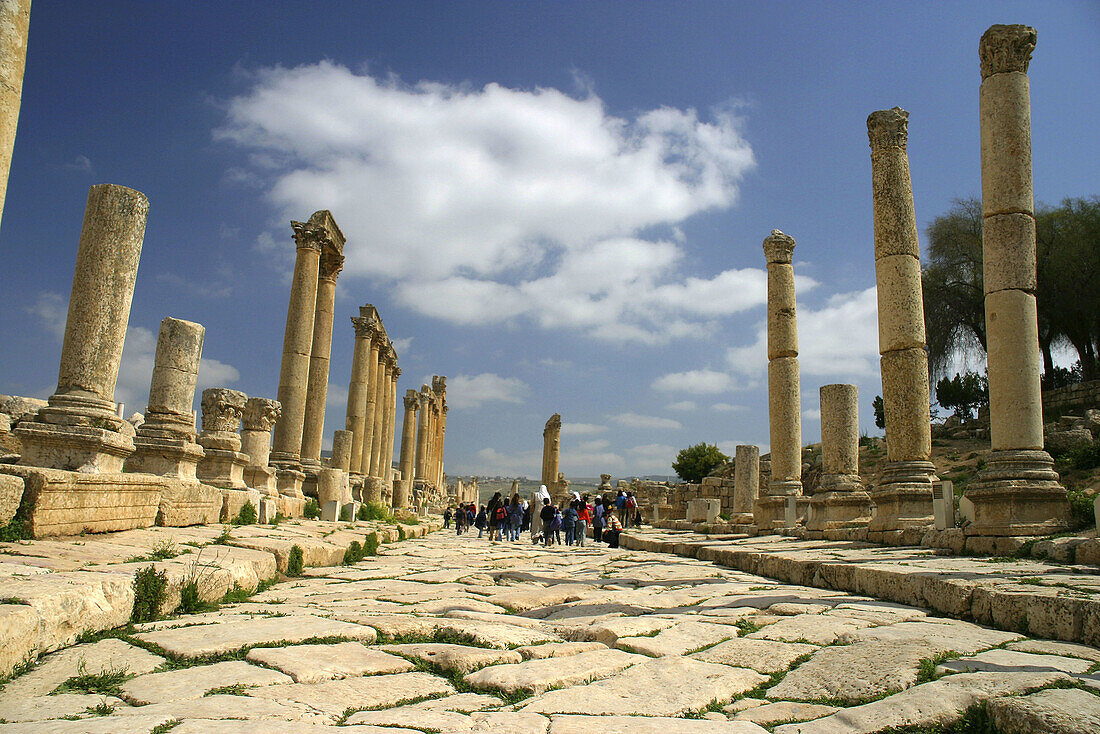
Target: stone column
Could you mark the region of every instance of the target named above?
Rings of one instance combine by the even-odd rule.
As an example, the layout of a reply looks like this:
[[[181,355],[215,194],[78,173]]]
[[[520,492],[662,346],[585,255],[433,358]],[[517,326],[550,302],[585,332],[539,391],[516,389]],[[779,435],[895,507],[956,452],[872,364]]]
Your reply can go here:
[[[768,272],[767,295],[768,370],[771,474],[766,494],[758,499],[754,507],[755,522],[759,531],[765,532],[784,526],[787,498],[802,495],[801,472],[801,436],[800,381],[793,259],[794,239],[778,230],[774,230],[763,242]]]
[[[359,475],[362,459],[364,414],[366,406],[366,393],[369,383],[369,360],[371,352],[371,334],[373,330],[370,321],[367,317],[359,316],[351,319],[355,332],[355,339],[345,427],[352,435],[349,459],[349,471]]]
[[[871,540],[882,540],[878,533],[928,525],[932,523],[931,482],[936,478],[930,458],[931,449],[928,376],[918,236],[906,147],[908,112],[897,108],[870,113],[867,123],[871,152],[875,248],[882,386],[886,426],[887,462],[881,483],[871,493],[876,508],[868,528]]]
[[[196,467],[204,452],[195,441],[193,405],[205,330],[201,324],[165,317],[160,326],[145,421],[138,429],[134,439],[135,451],[125,462],[126,471],[173,477],[192,483],[196,482]]]
[[[276,425],[281,414],[281,406],[278,401],[264,398],[247,398],[242,415],[241,451],[249,456],[248,466],[244,471],[244,481],[248,487],[258,490],[263,496],[278,497],[276,475],[269,465],[272,428]]]
[[[345,472],[349,471],[353,435],[351,431],[345,430],[338,430],[334,432],[333,440],[332,455],[329,464],[330,468],[339,469]]]
[[[416,469],[415,482],[420,483],[428,483],[428,438],[430,430],[431,395],[430,390],[427,385],[423,385],[418,395],[420,403],[420,410],[416,450]]]
[[[833,384],[820,387],[820,399],[822,450],[822,472],[818,490],[809,501],[809,518],[806,524],[807,531],[822,532],[864,526],[869,523],[871,516],[871,500],[862,483],[859,473],[859,406],[857,385]]]
[[[544,429],[544,444],[543,463],[541,481],[553,495],[553,486],[557,481],[559,472],[561,416],[556,413],[546,422]]]
[[[734,516],[741,515],[734,520],[752,522],[752,515],[755,503],[759,494],[759,447],[752,445],[738,445],[735,449],[735,457]],[[600,475],[606,477],[608,481],[611,475]]]
[[[360,473],[365,477],[370,476],[375,415],[377,407],[377,389],[381,367],[380,358],[385,335],[381,328],[376,328],[372,333],[370,352],[368,362],[368,380],[364,416],[362,448],[360,467]]]
[[[119,431],[123,421],[116,413],[114,395],[149,208],[148,199],[139,192],[120,186],[105,183],[90,188],[79,244],[60,363],[57,390],[32,421],[24,421],[15,431],[23,446],[20,464],[93,473],[120,471],[125,458],[135,449],[131,438]]]
[[[2,214],[21,101],[21,95],[25,65],[31,0],[0,0],[0,216]]]
[[[389,385],[390,390],[387,401],[387,405],[389,409],[389,417],[386,424],[385,445],[385,455],[388,468],[386,481],[390,495],[390,505],[395,507],[394,500],[396,495],[398,482],[394,477],[394,472],[392,467],[396,433],[397,383],[401,374],[400,368],[395,366],[393,372],[393,377]]]
[[[402,479],[395,488],[393,506],[397,508],[404,508],[409,506],[412,484],[415,478],[414,471],[416,434],[417,420],[420,400],[416,390],[408,389],[404,397],[404,416],[400,450],[400,468]]]
[[[1052,534],[1068,528],[1069,511],[1066,494],[1052,468],[1054,462],[1044,448],[1036,301],[1036,230],[1033,207],[1029,83],[1027,69],[1036,40],[1035,29],[1021,25],[993,25],[983,35],[979,48],[982,81],[980,91],[981,149],[983,209],[983,258],[992,452],[985,467],[965,493],[974,506],[974,520],[966,529],[967,534],[990,536],[1027,536]]]
[[[198,465],[197,476],[203,483],[219,488],[241,490],[247,489],[243,476],[250,457],[240,451],[242,444],[238,432],[248,397],[242,392],[225,388],[209,388],[202,393],[202,431],[197,438],[199,444],[203,447],[205,455]]]
[[[296,243],[296,262],[291,287],[278,392],[278,400],[282,407],[282,414],[275,428],[270,462],[281,469],[300,471],[302,433],[304,427],[306,398],[317,295],[319,263],[325,233],[323,227],[313,221],[308,222],[291,222]]]
[[[385,395],[387,391],[386,386],[391,379],[392,371],[388,339],[380,350],[376,384],[373,391],[375,399],[375,404],[373,410],[373,424],[371,438],[371,451],[369,476],[381,478],[381,469],[383,426],[385,411]]]
[[[392,501],[392,486],[393,464],[392,441],[395,416],[395,383],[397,378],[396,355],[391,349],[391,367],[387,372],[387,378],[383,387],[383,396],[384,400],[382,424],[382,436],[380,454],[380,475],[382,482],[383,505],[389,506]]]
[[[437,485],[441,486],[445,483],[444,460],[444,451],[447,417],[450,407],[444,404],[441,409],[441,413],[438,436],[437,455]]]
[[[326,408],[334,314],[334,304],[337,278],[345,259],[341,250],[330,245],[336,244],[329,239],[320,258],[314,324],[309,363],[309,378],[307,386],[301,460],[305,470],[314,472],[320,468],[320,456]]]

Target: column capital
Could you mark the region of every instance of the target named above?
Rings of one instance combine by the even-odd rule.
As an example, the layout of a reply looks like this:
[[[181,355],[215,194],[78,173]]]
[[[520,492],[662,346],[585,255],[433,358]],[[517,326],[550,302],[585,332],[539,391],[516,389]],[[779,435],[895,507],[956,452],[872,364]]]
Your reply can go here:
[[[907,144],[907,128],[909,112],[899,107],[895,107],[888,110],[881,110],[873,112],[867,117],[867,127],[870,145],[873,152],[893,147],[905,151]]]
[[[247,396],[242,392],[226,388],[209,388],[203,391],[201,400],[202,414],[202,431],[213,431],[234,432],[238,430],[247,400]]]
[[[415,389],[408,389],[404,397],[404,403],[406,411],[415,411],[419,409],[420,405],[420,395]]]
[[[326,233],[323,226],[310,222],[304,222],[292,221],[291,226],[294,232],[293,237],[296,243],[297,249],[309,249],[320,253],[322,249]]]
[[[763,240],[763,247],[768,264],[791,264],[793,259],[793,250],[795,246],[795,242],[794,238],[775,228],[768,237]]]
[[[335,282],[339,273],[342,269],[345,259],[343,255],[335,250],[325,247],[322,252],[320,260],[319,279]]]
[[[1027,73],[1030,59],[1036,44],[1037,33],[1035,29],[1025,25],[1015,24],[1013,25],[994,25],[989,27],[980,40],[979,49],[981,76],[983,80],[995,74],[1013,72]]]
[[[357,338],[366,339],[370,339],[372,331],[369,324],[369,318],[352,316],[350,319]]]
[[[402,372],[400,368],[395,365],[393,369],[393,380],[396,381],[400,376]]]
[[[244,430],[270,431],[281,416],[282,408],[278,400],[254,397],[247,399],[242,416],[242,425]]]

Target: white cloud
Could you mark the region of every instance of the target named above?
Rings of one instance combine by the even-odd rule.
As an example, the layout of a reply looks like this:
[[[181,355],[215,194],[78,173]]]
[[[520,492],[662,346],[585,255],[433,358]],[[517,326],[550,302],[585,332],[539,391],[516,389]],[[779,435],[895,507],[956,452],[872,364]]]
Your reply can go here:
[[[872,287],[865,290],[834,295],[819,309],[801,308],[798,314],[799,348],[799,363],[803,375],[862,377],[874,375],[878,373],[878,334],[876,289]],[[767,371],[766,328],[762,323],[757,329],[755,342],[750,345],[727,349],[727,360],[733,370],[744,374],[759,376]]]
[[[481,475],[526,476],[533,476],[537,477],[542,459],[541,451],[528,451],[513,453],[504,453],[488,446],[476,452],[477,466],[468,468]]]
[[[94,169],[92,163],[88,157],[82,154],[78,154],[72,162],[60,165],[62,169],[75,171],[82,174],[89,175],[94,175]]]
[[[591,452],[602,451],[610,446],[610,442],[605,439],[597,439],[580,443],[577,448],[580,452]]]
[[[676,430],[682,428],[682,424],[675,420],[661,417],[641,415],[633,413],[625,413],[613,416],[610,419],[622,426],[629,428],[646,429],[665,429]]]
[[[563,422],[561,430],[563,435],[588,435],[607,431],[607,427],[602,425],[582,423]]]
[[[802,411],[802,418],[809,420],[820,420],[821,416],[820,409],[806,409]]]
[[[707,369],[665,374],[658,378],[652,383],[652,387],[657,390],[669,392],[679,392],[704,395],[725,392],[734,388],[733,378],[727,373]]]
[[[328,386],[326,397],[326,403],[327,411],[338,410],[342,412],[346,411],[348,396],[348,388],[339,383],[335,383],[330,379]],[[331,420],[335,413],[327,412],[327,419]]]
[[[46,291],[39,293],[32,303],[26,307],[26,311],[38,319],[48,331],[60,339],[64,336],[67,318],[68,301],[60,293]]]
[[[747,410],[747,407],[739,405],[726,403],[715,403],[710,406],[713,411],[720,412],[738,412]]]
[[[676,225],[695,214],[734,205],[741,177],[755,165],[751,147],[741,135],[741,121],[727,110],[716,110],[705,119],[694,109],[659,108],[624,117],[612,116],[589,87],[577,98],[554,89],[518,90],[491,84],[479,89],[427,81],[412,85],[322,62],[292,69],[268,68],[253,74],[248,91],[228,101],[227,120],[215,137],[237,144],[251,155],[252,174],[264,181],[282,219],[302,217],[315,209],[331,208],[347,237],[345,272],[393,279],[399,303],[424,314],[459,324],[485,324],[523,317],[548,328],[573,328],[598,339],[652,343],[713,332],[710,319],[744,310],[764,302],[763,269],[729,270],[707,279],[679,272],[683,235]],[[649,241],[638,236],[657,227],[669,233],[670,241]]]
[[[631,448],[626,451],[630,470],[636,474],[673,474],[671,465],[680,449],[673,446],[654,443]]]
[[[529,392],[528,386],[518,378],[507,378],[491,373],[482,373],[477,375],[460,375],[448,377],[447,390],[447,401],[450,406],[457,409],[476,408],[487,402],[496,401],[515,403],[523,403]]]
[[[414,337],[407,337],[403,338],[391,339],[394,348],[400,356],[406,356],[407,352],[411,346]]]
[[[668,410],[681,411],[693,411],[697,409],[697,405],[694,401],[687,400],[681,401],[670,404],[667,407]]]

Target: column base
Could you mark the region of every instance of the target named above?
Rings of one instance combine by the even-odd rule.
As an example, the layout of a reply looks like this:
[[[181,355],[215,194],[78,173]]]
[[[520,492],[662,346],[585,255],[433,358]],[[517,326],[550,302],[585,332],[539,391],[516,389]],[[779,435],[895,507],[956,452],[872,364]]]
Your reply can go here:
[[[250,488],[259,491],[263,496],[271,498],[278,497],[278,490],[276,472],[273,468],[249,465],[244,472],[244,480],[246,485]]]
[[[885,469],[882,483],[869,492],[875,507],[868,528],[869,532],[886,532],[933,525],[934,521],[932,503],[932,482],[936,480],[935,467],[930,461],[915,461],[890,462]]]
[[[244,479],[244,471],[248,467],[249,455],[240,452],[224,449],[206,448],[203,460],[199,462],[196,474],[199,480],[207,485],[225,489],[244,490],[248,489]]]
[[[65,425],[33,421],[23,423],[13,431],[21,443],[23,451],[18,465],[48,468],[90,474],[122,472],[124,461],[134,450],[134,443],[130,437],[111,429],[81,425]]]
[[[808,502],[806,525],[808,531],[820,532],[848,528],[866,527],[871,522],[872,506],[870,495],[861,488],[852,491],[830,490],[813,495]]]
[[[311,473],[303,468],[303,479],[300,487],[302,494],[306,497],[317,499],[320,502],[318,495],[318,472]]]
[[[796,526],[799,520],[806,516],[808,508],[809,498],[796,495],[790,494],[777,496],[768,495],[758,498],[754,504],[753,519],[758,533],[771,533],[777,530]],[[787,515],[787,505],[790,498],[795,498],[796,504],[795,516],[792,523]]]
[[[179,479],[186,482],[197,482],[197,466],[206,454],[201,446],[185,438],[175,438],[143,436],[139,433],[133,440],[135,451],[124,462],[125,471],[151,474]]]
[[[1045,450],[1003,450],[991,452],[985,468],[967,489],[964,496],[973,503],[974,520],[963,529],[967,536],[1045,536],[1066,530],[1069,526],[1070,512],[1065,490],[1060,484],[1058,474],[1053,471],[1053,460]]]
[[[303,469],[300,457],[300,455],[287,452],[271,450],[269,457],[269,464],[278,470],[289,469],[301,473]]]
[[[286,468],[276,470],[276,480],[278,492],[280,497],[286,497],[294,499],[301,499],[303,508],[304,508],[304,494],[302,493],[301,486],[305,476],[302,472]],[[289,517],[295,517],[292,515],[286,515]]]

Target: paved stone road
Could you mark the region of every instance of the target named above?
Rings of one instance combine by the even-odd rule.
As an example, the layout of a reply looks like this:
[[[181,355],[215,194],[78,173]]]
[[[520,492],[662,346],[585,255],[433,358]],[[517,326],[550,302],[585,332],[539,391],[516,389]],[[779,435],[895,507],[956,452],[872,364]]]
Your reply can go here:
[[[317,568],[220,611],[145,624],[129,637],[100,639],[50,654],[0,693],[0,732],[355,732],[497,732],[567,734],[750,732],[807,733],[875,732],[892,726],[947,724],[982,702],[1001,731],[1100,732],[1100,649],[1072,643],[1045,641],[939,617],[914,608],[833,591],[783,584],[702,561],[663,554],[598,547],[545,549],[439,534],[382,548],[382,554],[349,567]]]

